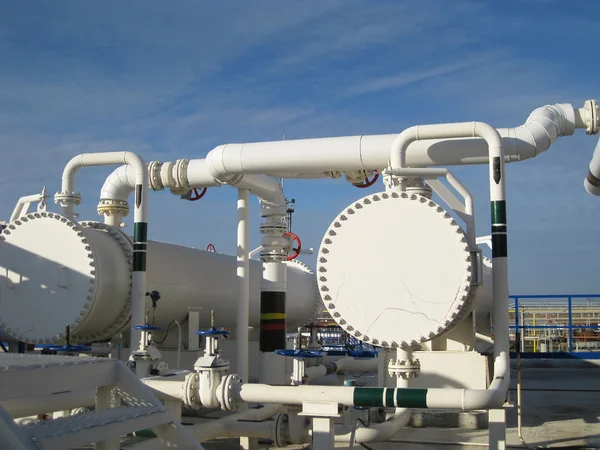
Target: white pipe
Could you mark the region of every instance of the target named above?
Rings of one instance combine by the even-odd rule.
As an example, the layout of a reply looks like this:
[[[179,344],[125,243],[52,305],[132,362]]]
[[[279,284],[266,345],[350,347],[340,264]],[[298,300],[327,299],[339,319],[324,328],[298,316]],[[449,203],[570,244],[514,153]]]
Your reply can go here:
[[[238,284],[237,297],[237,325],[236,329],[237,363],[237,372],[241,379],[247,382],[249,378],[248,372],[249,318],[250,289],[249,276],[249,191],[248,189],[238,189],[237,212],[237,280]]]
[[[73,218],[75,205],[82,199],[76,192],[75,187],[76,175],[79,169],[86,166],[98,166],[118,164],[124,164],[132,167],[135,173],[135,188],[136,194],[134,214],[134,239],[132,289],[131,326],[143,325],[145,321],[146,264],[146,252],[148,209],[148,172],[146,164],[137,154],[130,152],[113,152],[109,153],[95,153],[81,154],[71,159],[67,164],[63,172],[61,192],[56,195],[57,202],[61,204],[62,214],[69,218]],[[141,331],[131,329],[130,347],[131,353],[135,351],[141,343]]]
[[[461,214],[461,218],[465,221],[467,238],[470,251],[474,251],[477,249],[476,238],[474,207],[474,203],[472,195],[468,189],[447,169],[434,169],[428,168],[426,169],[418,168],[394,169],[394,174],[401,177],[406,176],[416,176],[427,180],[432,178],[445,177],[448,181],[464,199],[464,214]]]
[[[406,162],[406,152],[410,144],[421,139],[434,139],[450,137],[478,136],[484,139],[489,149],[489,167],[490,195],[492,215],[493,297],[493,306],[492,317],[495,331],[494,342],[494,379],[487,391],[466,390],[463,396],[463,410],[465,404],[481,404],[483,409],[491,409],[491,405],[495,407],[501,407],[507,392],[510,378],[508,306],[507,228],[506,213],[506,199],[503,142],[497,131],[489,125],[481,122],[460,123],[417,126],[404,130],[393,143],[390,156],[391,168],[389,172],[395,175],[401,174]],[[437,400],[443,401],[443,397]]]
[[[488,389],[456,389],[434,388],[427,389],[407,388],[382,388],[308,385],[286,386],[276,386],[254,383],[237,386],[235,393],[238,399],[250,403],[268,403],[290,405],[301,405],[305,402],[313,402],[317,399],[322,402],[333,402],[346,406],[377,406],[382,407],[472,410],[501,408],[505,399],[505,392],[503,388],[508,386],[508,378],[501,379],[495,378]]]
[[[316,366],[307,367],[305,370],[305,375],[307,380],[314,380],[338,372],[360,372],[369,371],[377,369],[378,362],[377,358],[362,359],[348,358],[341,358],[339,360]]]
[[[45,197],[43,193],[39,194],[35,194],[27,196],[21,197],[12,213],[10,218],[10,222],[12,222],[23,216],[27,214],[28,209],[31,203],[43,201]]]
[[[276,176],[298,174],[320,174],[325,178],[327,171],[345,171],[382,169],[388,166],[390,148],[398,134],[358,136],[221,145],[209,152],[206,158],[208,169],[213,177],[230,177],[236,174],[268,173]],[[586,128],[585,120],[581,119],[581,113],[569,104],[552,105],[535,109],[523,125],[516,128],[506,128],[498,130],[503,142],[506,162],[519,161],[534,157],[547,150],[558,137],[572,134],[576,128]],[[445,139],[414,142],[406,153],[406,165],[413,167],[442,166],[472,164],[484,164],[488,162],[487,145],[480,139]]]
[[[496,130],[490,126],[481,122],[465,122],[461,123],[454,123],[414,126],[404,130],[398,135],[391,146],[390,164],[392,169],[401,169],[407,167],[407,150],[410,144],[417,141],[435,139],[459,138],[468,137],[481,137],[486,141],[483,146],[498,148],[502,148],[502,141],[500,136]],[[486,159],[489,163],[491,156]]]
[[[160,397],[165,396],[176,398],[185,402],[188,399],[185,391],[186,387],[186,383],[185,382],[187,377],[193,374],[191,371],[181,371],[176,373],[171,373],[165,376],[154,376],[140,379],[141,382],[158,392],[156,395]]]
[[[353,432],[335,435],[335,441],[348,443],[352,442],[361,443],[384,442],[389,440],[408,424],[411,416],[411,410],[407,408],[398,408],[392,417],[381,423],[376,423],[372,424],[368,427],[360,426]]]
[[[587,176],[584,181],[584,185],[587,192],[593,195],[600,195],[600,138],[596,145],[592,158],[590,162]]]

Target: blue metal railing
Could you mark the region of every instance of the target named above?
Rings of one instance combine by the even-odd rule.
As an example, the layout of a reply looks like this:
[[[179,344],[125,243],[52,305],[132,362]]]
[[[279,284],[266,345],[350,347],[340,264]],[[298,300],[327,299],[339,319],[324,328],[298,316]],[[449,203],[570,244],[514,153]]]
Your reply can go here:
[[[584,318],[587,320],[594,319],[599,321],[599,322],[592,325],[573,324],[573,310],[574,304],[573,300],[582,299],[590,301],[593,299],[600,300],[600,294],[567,294],[563,295],[513,295],[508,297],[514,301],[514,325],[508,328],[521,332],[521,330],[546,330],[550,329],[567,331],[567,337],[568,353],[580,358],[582,352],[574,351],[574,330],[600,329],[600,324],[600,318],[594,316],[592,310],[592,316]],[[566,300],[567,321],[566,325],[526,325],[520,323],[520,310],[525,308],[526,303],[522,300],[551,300],[543,305],[529,303],[528,308],[528,312],[535,310],[551,309],[566,306],[561,302],[553,302],[556,300]],[[600,308],[600,302],[594,302],[594,304],[580,304],[575,306],[595,307]],[[592,357],[600,355],[600,351],[586,351],[585,354]],[[552,358],[553,352],[543,352]],[[555,311],[551,314],[561,314]],[[560,316],[555,319],[560,322]],[[598,335],[598,340],[600,343],[600,335]],[[556,352],[557,354],[566,352]]]

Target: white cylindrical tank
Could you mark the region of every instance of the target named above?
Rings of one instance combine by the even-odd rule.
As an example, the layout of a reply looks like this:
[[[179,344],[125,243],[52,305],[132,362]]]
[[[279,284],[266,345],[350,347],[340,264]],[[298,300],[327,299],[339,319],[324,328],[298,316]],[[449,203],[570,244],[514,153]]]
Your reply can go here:
[[[435,202],[418,194],[394,193],[383,192],[366,196],[351,204],[336,217],[325,234],[319,251],[317,272],[320,293],[325,305],[336,322],[353,336],[366,342],[386,347],[412,347],[445,333],[472,311],[474,306],[479,314],[489,310],[491,303],[491,265],[488,260],[483,263],[483,283],[479,286],[473,286],[474,261],[463,230],[445,210]]]
[[[0,236],[0,327],[13,337],[29,343],[55,342],[64,336],[68,325],[74,343],[106,339],[129,327],[131,300],[131,265],[132,245],[130,239],[118,229],[96,222],[73,222],[58,214],[50,213],[33,213],[10,223]],[[184,321],[189,310],[200,308],[201,327],[210,327],[210,311],[215,310],[217,326],[235,328],[236,294],[236,257],[158,242],[149,241],[147,248],[147,291],[159,291],[161,297],[156,307],[155,326],[167,326],[171,320]],[[314,274],[304,263],[290,262],[288,266],[287,324],[293,328],[312,320],[320,302]],[[251,282],[250,326],[258,326],[260,319],[259,298],[263,264],[252,260],[250,270]],[[152,303],[148,295],[146,306],[150,323],[152,319]]]

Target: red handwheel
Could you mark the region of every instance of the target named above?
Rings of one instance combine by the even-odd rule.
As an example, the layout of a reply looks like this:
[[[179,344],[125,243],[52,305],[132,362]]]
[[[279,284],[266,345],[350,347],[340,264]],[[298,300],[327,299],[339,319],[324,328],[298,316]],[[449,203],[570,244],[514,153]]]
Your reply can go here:
[[[216,249],[214,245],[213,244],[209,244],[206,249],[208,251],[212,252],[216,252]]]
[[[291,232],[287,232],[282,235],[286,237],[290,237],[297,243],[297,247],[292,247],[292,249],[291,249],[294,253],[290,255],[288,255],[287,260],[289,261],[294,259],[298,257],[301,251],[302,246],[299,237],[295,234]]]
[[[357,183],[353,184],[355,187],[360,188],[366,188],[370,187],[375,184],[379,177],[379,173],[378,171],[374,171],[374,175],[372,179],[370,181],[368,177],[365,177],[365,179],[363,183]]]
[[[206,194],[207,190],[206,186],[205,188],[203,188],[201,192],[198,192],[198,189],[194,188],[193,190],[194,196],[189,197],[189,201],[195,201],[199,200]]]

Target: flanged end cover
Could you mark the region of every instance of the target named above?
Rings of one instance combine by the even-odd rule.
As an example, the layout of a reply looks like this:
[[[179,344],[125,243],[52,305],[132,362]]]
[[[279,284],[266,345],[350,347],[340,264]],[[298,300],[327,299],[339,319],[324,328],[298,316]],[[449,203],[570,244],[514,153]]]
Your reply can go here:
[[[94,257],[80,227],[75,223],[57,214],[47,213],[34,213],[21,218],[13,222],[2,232],[0,248],[0,271],[3,288],[0,294],[0,326],[9,334],[15,338],[28,343],[55,342],[65,334],[66,326],[74,327],[82,321],[89,311],[95,287]]]
[[[363,198],[350,205],[332,222],[323,239],[318,258],[318,283],[321,296],[332,317],[349,333],[362,341],[385,347],[413,347],[446,332],[470,311],[471,259],[464,232],[444,209],[435,202],[416,194],[378,193]]]
[[[0,327],[15,339],[29,343],[56,343],[64,337],[68,325],[73,341],[80,341],[84,334],[92,340],[105,338],[107,329],[113,324],[119,324],[119,314],[127,301],[130,282],[128,260],[115,239],[110,234],[87,228],[58,214],[43,212],[29,214],[9,224],[0,235]],[[95,298],[102,293],[112,299],[111,305],[100,310],[94,307]],[[98,251],[103,251],[115,257],[99,257]]]

